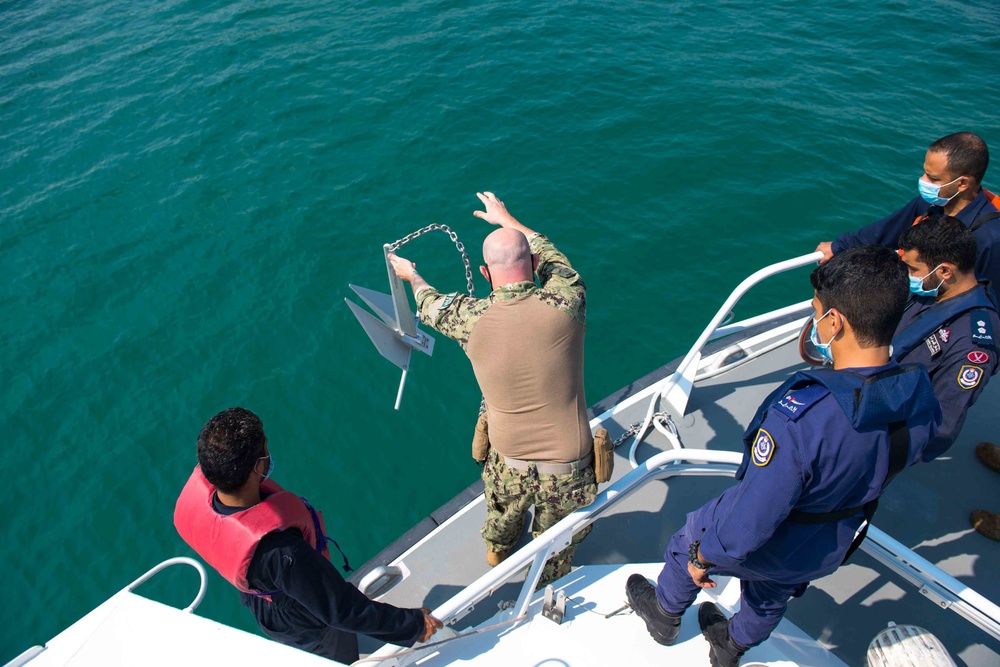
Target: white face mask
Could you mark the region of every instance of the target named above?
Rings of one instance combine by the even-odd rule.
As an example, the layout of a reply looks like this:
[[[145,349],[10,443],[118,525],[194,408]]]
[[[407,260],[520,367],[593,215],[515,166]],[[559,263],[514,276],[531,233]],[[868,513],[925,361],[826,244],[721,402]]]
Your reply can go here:
[[[930,290],[924,289],[924,283],[926,279],[935,273],[942,265],[939,265],[923,277],[909,276],[909,288],[911,293],[921,296],[937,297],[940,288],[945,282],[943,278],[939,283],[938,286]]]
[[[918,190],[922,198],[931,205],[937,205],[944,206],[959,193],[958,191],[950,197],[946,198],[940,197],[940,192],[941,188],[951,185],[961,178],[960,176],[950,182],[940,185],[935,185],[925,180],[921,177],[918,181]]]
[[[273,472],[274,468],[274,463],[273,458],[270,454],[257,458],[258,461],[265,459],[265,458],[269,460],[268,467],[261,480],[263,481],[269,478]]]
[[[818,318],[814,318],[812,328],[810,334],[810,340],[820,354],[831,363],[834,361],[831,347],[833,338],[827,343],[821,343],[820,340],[817,327],[818,322],[825,318],[833,309],[828,309],[823,315]]]

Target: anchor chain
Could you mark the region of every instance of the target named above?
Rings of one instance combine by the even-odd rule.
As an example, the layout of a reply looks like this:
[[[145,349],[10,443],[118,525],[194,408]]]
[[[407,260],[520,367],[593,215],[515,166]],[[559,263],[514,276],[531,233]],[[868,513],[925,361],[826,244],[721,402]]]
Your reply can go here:
[[[464,266],[467,283],[467,289],[470,296],[475,297],[473,277],[470,260],[464,245],[458,238],[457,234],[445,224],[432,223],[405,236],[393,243],[389,245],[389,251],[394,252],[404,245],[415,239],[432,231],[442,231],[447,233],[461,255]]]
[[[637,435],[639,430],[643,423],[643,420],[639,420],[630,425],[613,443],[615,449],[629,438]],[[659,420],[660,424],[662,425],[675,435],[680,435],[671,417],[668,413],[660,411],[653,415],[653,420]]]

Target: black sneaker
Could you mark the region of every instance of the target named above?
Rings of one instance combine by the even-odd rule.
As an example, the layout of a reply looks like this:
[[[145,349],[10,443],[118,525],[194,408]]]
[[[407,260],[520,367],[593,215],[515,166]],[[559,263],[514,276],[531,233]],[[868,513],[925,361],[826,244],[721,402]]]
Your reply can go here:
[[[701,603],[698,615],[699,624],[703,634],[710,644],[710,659],[712,667],[735,667],[739,665],[740,659],[747,650],[734,643],[730,637],[728,628],[729,622],[727,618],[715,604],[710,602]]]
[[[666,646],[672,645],[677,637],[681,621],[681,614],[672,614],[665,611],[657,600],[654,587],[644,576],[637,574],[632,574],[627,581],[626,593],[629,604],[635,612],[645,623],[648,631],[655,641]]]

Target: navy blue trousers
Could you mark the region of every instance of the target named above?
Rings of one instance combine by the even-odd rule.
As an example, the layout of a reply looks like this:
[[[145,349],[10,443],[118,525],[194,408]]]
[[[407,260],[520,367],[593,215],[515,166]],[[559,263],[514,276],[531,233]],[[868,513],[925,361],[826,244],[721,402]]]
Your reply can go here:
[[[732,576],[741,579],[740,610],[730,619],[729,631],[732,641],[744,648],[756,646],[767,639],[783,617],[790,598],[802,596],[809,583],[787,584],[753,578],[754,574],[742,568],[712,567],[709,575]],[[664,555],[665,564],[657,579],[656,594],[662,609],[675,614],[682,613],[692,604],[701,589],[694,584],[688,571],[688,552],[691,541],[683,529],[673,536]]]

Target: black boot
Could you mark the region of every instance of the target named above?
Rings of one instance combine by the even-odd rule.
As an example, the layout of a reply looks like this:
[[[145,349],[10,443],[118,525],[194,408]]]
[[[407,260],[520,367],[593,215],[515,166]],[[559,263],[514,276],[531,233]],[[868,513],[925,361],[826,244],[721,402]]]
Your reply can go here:
[[[710,659],[712,667],[737,667],[746,649],[733,642],[729,635],[729,621],[714,603],[706,602],[700,605],[698,617],[702,633],[710,644]]]
[[[626,592],[628,601],[633,610],[646,624],[647,630],[657,643],[668,646],[674,643],[678,634],[682,615],[668,613],[661,607],[655,593],[655,588],[646,578],[638,574],[632,574],[627,581]]]

